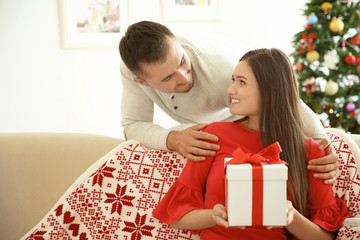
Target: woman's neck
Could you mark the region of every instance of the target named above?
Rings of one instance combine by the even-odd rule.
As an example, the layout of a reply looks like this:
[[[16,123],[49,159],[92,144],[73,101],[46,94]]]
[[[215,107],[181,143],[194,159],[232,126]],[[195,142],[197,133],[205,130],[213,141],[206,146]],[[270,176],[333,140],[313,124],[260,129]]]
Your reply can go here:
[[[242,125],[247,128],[255,131],[260,131],[259,118],[252,117],[248,117],[248,119],[247,119],[243,121],[242,120]]]

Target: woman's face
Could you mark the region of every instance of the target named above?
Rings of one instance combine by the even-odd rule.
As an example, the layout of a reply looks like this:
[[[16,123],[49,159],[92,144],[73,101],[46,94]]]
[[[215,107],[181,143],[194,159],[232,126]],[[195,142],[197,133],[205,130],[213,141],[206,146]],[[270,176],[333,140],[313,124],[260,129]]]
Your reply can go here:
[[[257,81],[250,66],[246,60],[243,60],[238,63],[234,71],[232,76],[233,82],[229,87],[227,91],[231,98],[230,112],[235,115],[248,116],[250,119],[255,117],[259,118],[261,108],[260,104],[261,102],[261,98]]]

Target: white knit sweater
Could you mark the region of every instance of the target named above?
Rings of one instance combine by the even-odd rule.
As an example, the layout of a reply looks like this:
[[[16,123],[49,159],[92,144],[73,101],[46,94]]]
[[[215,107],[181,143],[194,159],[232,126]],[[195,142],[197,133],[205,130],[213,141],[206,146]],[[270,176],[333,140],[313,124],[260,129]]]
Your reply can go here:
[[[202,40],[200,39],[190,41],[184,38],[177,37],[177,39],[189,57],[192,65],[192,75],[194,84],[191,90],[187,93],[167,93],[161,92],[151,87],[143,86],[133,81],[134,75],[127,68],[122,61],[120,68],[122,79],[123,87],[121,108],[122,112],[122,124],[124,131],[124,135],[127,140],[132,139],[137,140],[144,145],[149,147],[164,150],[168,150],[166,144],[166,140],[170,130],[153,123],[154,103],[158,105],[162,110],[172,118],[181,124],[188,123],[208,123],[222,121],[234,121],[240,117],[232,115],[229,110],[230,98],[225,91],[231,83],[231,75],[240,57],[245,53],[244,48],[240,49],[240,44],[231,42]],[[307,136],[317,139],[321,139],[325,137],[325,132],[320,122],[312,111],[302,102],[301,112],[306,126],[306,132]]]

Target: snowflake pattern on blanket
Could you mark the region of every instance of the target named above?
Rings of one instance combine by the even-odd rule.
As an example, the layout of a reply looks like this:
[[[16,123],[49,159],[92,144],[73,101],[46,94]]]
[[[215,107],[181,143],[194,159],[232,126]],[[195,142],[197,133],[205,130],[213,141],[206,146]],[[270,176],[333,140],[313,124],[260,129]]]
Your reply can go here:
[[[360,152],[355,156],[352,151],[350,146],[345,140],[345,133],[340,130],[336,129],[327,129],[327,135],[331,141],[333,147],[335,151],[339,158],[338,162],[339,164],[339,169],[336,176],[336,180],[333,185],[333,189],[335,196],[342,199],[346,201],[349,211],[349,213],[355,216],[360,217],[360,182],[359,169],[358,165],[360,160]],[[340,228],[337,236],[337,240],[351,240],[360,239],[360,227],[359,222],[355,223],[351,223],[347,224],[345,219],[345,224]]]
[[[94,165],[74,183],[48,214],[27,234],[21,238],[26,240],[59,239],[76,239],[83,240],[98,239],[147,240],[151,239],[162,240],[178,239],[183,240],[199,239],[199,235],[194,235],[189,231],[174,229],[152,217],[152,211],[174,182],[180,175],[186,160],[176,153],[147,148],[134,141],[128,141],[120,145],[98,161],[98,167]],[[335,152],[339,157],[339,168],[333,188],[335,195],[345,200],[349,208],[349,212],[355,216],[360,217],[360,184],[359,169],[360,153],[354,154],[350,145],[346,142],[344,133],[336,129],[327,129],[327,134],[331,141]],[[338,233],[337,240],[360,239],[360,225],[358,221],[345,221]]]
[[[172,229],[166,224],[160,222],[152,217],[152,211],[173,183],[180,175],[186,160],[176,153],[163,151],[147,148],[137,143],[129,142],[128,144],[120,145],[118,151],[107,159],[99,168],[90,175],[67,196],[65,196],[25,239],[29,240],[52,239],[104,239],[139,240],[156,239],[160,240],[179,239],[187,240],[194,239],[199,239],[198,235],[194,235],[188,231]]]

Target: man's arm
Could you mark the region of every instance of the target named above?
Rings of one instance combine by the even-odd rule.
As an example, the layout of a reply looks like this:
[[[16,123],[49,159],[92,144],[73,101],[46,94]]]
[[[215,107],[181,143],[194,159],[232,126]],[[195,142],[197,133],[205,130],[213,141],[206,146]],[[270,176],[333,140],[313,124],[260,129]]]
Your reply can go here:
[[[201,124],[184,129],[183,130],[171,131],[153,123],[154,103],[144,92],[140,85],[132,80],[133,76],[123,65],[121,69],[123,88],[121,107],[122,113],[122,126],[124,130],[124,135],[127,140],[133,139],[148,147],[163,150],[169,150],[176,151],[183,156],[190,160],[197,161],[204,160],[206,156],[210,156],[215,154],[214,150],[218,150],[218,145],[205,142],[202,140],[217,141],[217,137],[213,135],[201,131],[207,124]]]
[[[186,158],[193,161],[200,161],[205,160],[205,156],[215,156],[215,151],[220,149],[220,146],[214,143],[208,142],[210,141],[214,142],[218,141],[218,137],[212,134],[205,132],[201,131],[208,125],[204,123],[203,124],[199,124],[192,126],[180,131],[171,131],[167,138],[167,145],[170,150],[176,151]]]
[[[166,146],[166,139],[170,131],[158,125],[153,123],[154,102],[144,93],[139,84],[133,81],[133,75],[122,62],[121,69],[121,75],[123,87],[121,104],[122,124],[124,135],[127,140],[132,139],[139,141],[142,144],[148,147],[164,150],[168,150]]]
[[[314,139],[319,142],[319,149],[321,150],[325,149],[326,153],[326,156],[318,159],[314,159],[309,161],[308,168],[309,170],[318,171],[314,175],[315,178],[324,179],[324,184],[330,184],[334,183],[336,173],[338,169],[338,157],[333,150],[330,142],[326,135],[325,130],[320,121],[312,110],[301,100],[301,104],[300,111],[305,127],[305,135]]]

